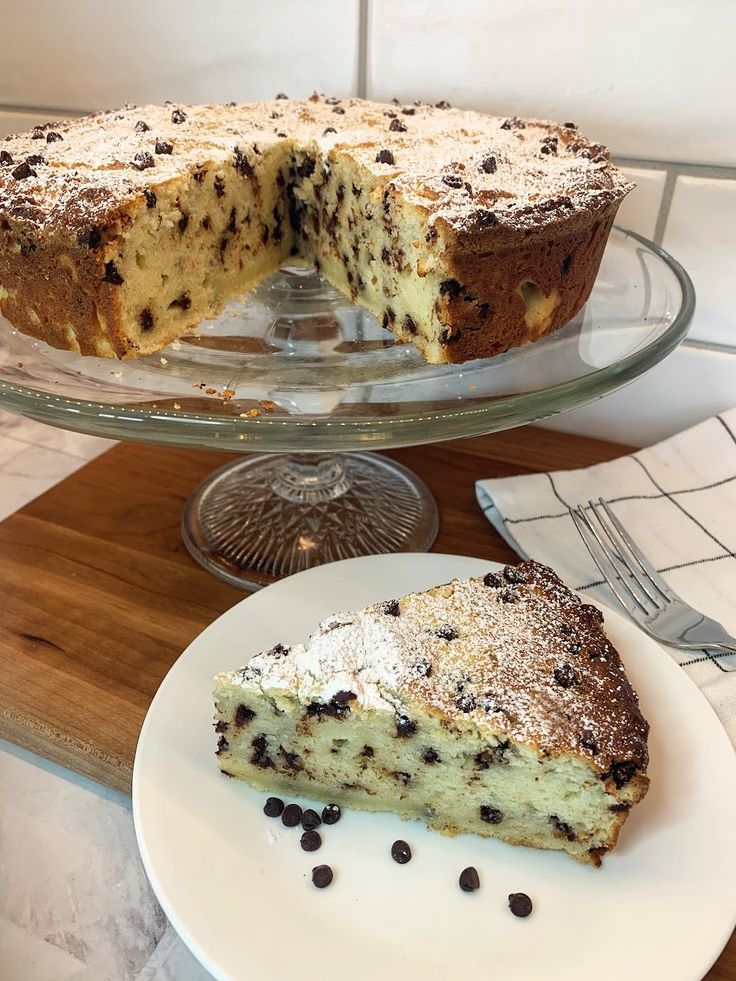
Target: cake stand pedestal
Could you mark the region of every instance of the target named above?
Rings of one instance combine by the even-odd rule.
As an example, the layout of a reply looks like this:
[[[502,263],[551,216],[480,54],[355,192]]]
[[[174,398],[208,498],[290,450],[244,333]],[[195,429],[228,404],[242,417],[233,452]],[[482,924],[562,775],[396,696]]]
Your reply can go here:
[[[443,366],[425,364],[413,346],[398,344],[371,315],[353,305],[310,270],[287,266],[215,319],[156,355],[121,363],[56,350],[19,333],[0,317],[0,407],[61,427],[115,438],[233,451],[242,457],[216,471],[197,488],[184,509],[182,537],[193,557],[214,574],[245,588],[255,588],[313,565],[368,553],[428,550],[438,531],[437,507],[425,484],[403,466],[366,450],[422,444],[516,427],[600,398],[639,377],[669,354],[686,334],[694,309],[694,291],[685,270],[661,248],[630,232],[613,229],[590,300],[575,320],[549,338],[490,360]]]

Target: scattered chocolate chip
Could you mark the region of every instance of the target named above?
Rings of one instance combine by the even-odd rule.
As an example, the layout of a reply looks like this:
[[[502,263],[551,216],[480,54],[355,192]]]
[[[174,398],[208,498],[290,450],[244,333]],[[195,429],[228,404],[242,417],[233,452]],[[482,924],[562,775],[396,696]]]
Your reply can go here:
[[[624,802],[619,802],[609,806],[609,811],[616,813],[621,812],[628,812],[631,808],[631,804]]]
[[[269,817],[280,817],[284,810],[284,804],[283,800],[277,797],[268,797],[264,805],[263,810],[264,814]]]
[[[360,755],[366,758],[374,758],[374,748],[368,745],[364,745]]]
[[[479,306],[478,311],[479,317],[484,320],[489,316],[490,312],[490,303],[483,303]]]
[[[224,735],[221,735],[218,740],[217,747],[216,755],[220,755],[222,752],[226,751],[229,747],[228,741]]]
[[[502,571],[503,576],[508,583],[517,584],[524,584],[528,582],[528,576],[526,572],[518,567],[510,566],[506,566]]]
[[[412,317],[408,313],[404,319],[404,329],[412,336],[416,335],[417,331],[417,327]]]
[[[560,835],[568,840],[568,841],[573,842],[577,839],[575,833],[570,825],[560,820],[558,816],[553,814],[549,816],[549,821]]]
[[[395,599],[391,600],[386,600],[379,604],[380,611],[385,615],[397,617],[400,615],[400,610],[399,601]]]
[[[118,270],[113,260],[106,262],[103,281],[115,285],[121,285],[124,281],[124,279]]]
[[[214,727],[216,733],[222,733],[228,731],[229,727],[228,723],[222,720],[218,720]]]
[[[148,209],[155,207],[157,203],[157,196],[154,192],[149,189],[144,189],[143,193],[146,201],[146,205]]]
[[[37,176],[36,171],[25,161],[15,167],[11,173],[14,179],[18,181],[24,180],[28,178]]]
[[[629,782],[636,772],[637,767],[635,763],[631,761],[623,761],[619,762],[614,762],[608,773],[602,775],[603,780],[610,777],[613,781],[617,789],[620,789]]]
[[[322,815],[322,820],[325,825],[334,825],[341,819],[341,810],[338,804],[328,804],[323,808]]]
[[[580,734],[579,740],[582,747],[589,750],[595,756],[598,752],[598,746],[595,738],[595,734],[589,729],[585,729]]]
[[[484,822],[492,824],[499,824],[503,819],[503,815],[501,811],[489,805],[480,805],[480,817]]]
[[[100,231],[97,227],[94,226],[78,233],[77,238],[78,245],[85,246],[91,250],[95,250],[100,246],[102,239]]]
[[[415,663],[414,668],[416,673],[424,677],[429,677],[432,672],[432,664],[426,659],[421,659]]]
[[[152,155],[147,152],[141,152],[136,154],[131,162],[131,166],[140,171],[154,167],[155,163]]]
[[[557,155],[557,146],[554,144],[546,144],[541,147],[541,153],[545,155]]]
[[[451,107],[450,103],[446,100],[441,100],[435,104],[435,107],[442,110],[450,109]]]
[[[262,732],[251,741],[251,745],[254,751],[251,757],[251,762],[263,769],[273,766],[272,760],[267,752],[267,736]]]
[[[553,672],[554,679],[559,686],[566,689],[570,688],[578,683],[578,677],[572,666],[566,662],[560,667],[555,668]]]
[[[396,735],[400,738],[407,738],[413,736],[417,730],[417,725],[414,721],[403,715],[399,715],[396,724]]]
[[[459,635],[457,631],[450,624],[444,624],[435,630],[435,633],[438,638],[450,641],[457,639]]]
[[[190,309],[191,305],[191,299],[187,293],[183,293],[169,304],[170,307],[177,307],[184,311]]]
[[[519,601],[519,595],[515,589],[511,586],[507,586],[499,590],[496,597],[499,602],[508,603],[515,603]]]
[[[224,196],[225,190],[224,180],[221,175],[217,175],[214,180],[214,187],[217,197],[220,198]]]
[[[438,762],[441,762],[440,757],[436,750],[431,747],[427,747],[422,754],[422,760],[427,764],[432,765]]]
[[[375,158],[376,162],[389,165],[393,165],[395,161],[393,153],[387,149],[381,149],[377,154]]]
[[[590,604],[581,604],[577,611],[580,616],[589,622],[594,623],[602,623],[604,619],[603,615],[598,608]]]
[[[319,833],[315,830],[311,829],[306,831],[301,835],[300,842],[301,848],[306,851],[311,852],[318,850],[322,844],[322,839]]]
[[[278,100],[286,100],[290,97],[284,93],[280,92],[276,94],[275,99]]]
[[[320,817],[315,810],[311,809],[304,810],[301,821],[302,827],[305,831],[311,831],[318,827],[322,822]]]
[[[497,225],[499,220],[495,212],[484,209],[479,209],[470,216],[470,220],[479,228],[485,228]]]
[[[411,859],[412,855],[410,847],[406,841],[400,840],[393,841],[391,848],[391,855],[394,861],[399,864],[407,864]]]
[[[527,917],[532,911],[533,906],[530,897],[523,893],[515,893],[508,896],[508,905],[511,912],[518,917]]]
[[[8,165],[12,165],[14,162],[12,155],[8,151],[4,150],[0,150],[0,165],[6,166]]]
[[[187,117],[185,112],[179,108],[175,108],[171,114],[171,122],[174,124],[181,124],[186,121]]]
[[[45,165],[47,160],[41,155],[37,154],[33,154],[26,157],[26,163],[32,166],[41,165]]]
[[[316,166],[316,160],[312,157],[306,156],[296,169],[297,175],[303,178],[308,178],[313,174]]]
[[[566,646],[569,653],[574,655],[579,654],[582,648],[581,642],[573,641],[567,644]]]
[[[496,157],[492,155],[488,155],[482,161],[479,169],[483,172],[490,174],[496,173],[497,169],[497,164]]]
[[[207,173],[207,169],[198,169],[192,172],[192,177],[198,184],[202,184]]]
[[[236,726],[242,727],[252,721],[256,716],[256,712],[242,703],[237,706],[234,721]]]
[[[321,889],[329,886],[333,880],[333,870],[327,865],[320,865],[312,869],[312,881],[315,886],[316,887]]]
[[[254,176],[254,171],[247,157],[240,148],[236,146],[234,150],[235,161],[234,166],[237,172],[243,176],[250,179]]]
[[[32,140],[45,140],[45,133],[43,129],[39,127],[35,127],[32,133]]]
[[[342,115],[345,114],[345,110],[342,106],[336,105],[331,109],[333,113]]]
[[[290,828],[295,827],[300,824],[302,817],[302,808],[296,803],[286,805],[281,816],[283,825]]]
[[[564,128],[576,130],[574,129],[577,129],[577,125],[573,122],[566,122],[564,123],[563,124]]]
[[[406,132],[408,127],[397,118],[393,118],[389,126],[389,130],[393,132]]]
[[[484,576],[483,581],[484,585],[490,588],[499,588],[503,585],[503,581],[499,575],[490,571]]]
[[[406,788],[410,782],[411,778],[411,774],[407,772],[403,771],[391,771],[391,775],[397,780],[401,782]]]
[[[449,187],[454,188],[459,188],[463,186],[463,179],[459,175],[453,174],[447,174],[442,176],[442,182]]]
[[[500,128],[506,130],[517,129],[524,130],[526,127],[526,123],[518,117],[511,117],[503,121]]]
[[[188,213],[182,213],[180,218],[178,222],[178,226],[181,233],[184,233],[188,225],[190,217]]]
[[[173,151],[173,144],[166,140],[157,138],[155,142],[155,153],[159,155],[170,155]],[[149,165],[153,167],[153,164]]]
[[[332,106],[339,104],[341,100],[333,96],[325,97],[325,104]]]
[[[351,691],[338,691],[331,699],[332,704],[338,707],[347,707],[350,701],[354,701],[357,697],[355,693]]]
[[[147,332],[151,330],[154,324],[154,318],[150,308],[145,308],[140,315],[140,322],[142,331]],[[222,724],[226,725],[228,724],[224,723]]]
[[[480,887],[480,882],[477,870],[472,866],[464,869],[459,876],[459,884],[461,889],[466,892],[472,892],[476,890]]]
[[[333,127],[329,126],[331,127],[326,127],[323,132],[323,136],[325,136],[329,134],[336,134],[337,130]]]
[[[150,126],[146,122],[142,120],[138,120],[135,125],[135,132],[142,133],[150,131]]]
[[[61,133],[54,131],[48,131],[46,134],[46,142],[49,143],[63,141],[63,137]]]
[[[408,116],[414,116],[416,111],[414,107],[410,106],[401,108],[401,113]]]
[[[455,700],[455,705],[458,710],[465,713],[469,713],[475,710],[477,706],[476,698],[471,693],[461,693]]]

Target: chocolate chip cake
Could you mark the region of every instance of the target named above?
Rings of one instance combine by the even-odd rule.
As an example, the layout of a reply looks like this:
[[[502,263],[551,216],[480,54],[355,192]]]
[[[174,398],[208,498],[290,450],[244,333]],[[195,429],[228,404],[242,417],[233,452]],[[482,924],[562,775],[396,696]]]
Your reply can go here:
[[[597,865],[614,844],[631,807],[647,793],[647,726],[618,654],[604,633],[601,613],[568,590],[551,569],[531,561],[477,578],[461,580],[325,620],[304,646],[277,646],[253,657],[245,668],[215,677],[217,756],[222,772],[259,788],[338,802],[362,809],[395,811],[404,818],[418,818],[442,833],[492,835],[511,843],[561,850],[581,862]]]
[[[551,332],[569,321],[589,296],[617,207],[630,186],[612,165],[605,148],[584,138],[574,126],[454,110],[446,104],[385,104],[314,96],[304,101],[282,98],[257,104],[132,106],[63,123],[51,123],[0,143],[0,310],[16,328],[55,346],[91,355],[125,358],[156,351],[218,312],[231,297],[248,290],[288,260],[314,265],[332,284],[371,312],[402,341],[413,342],[429,362],[460,362],[493,355]]]

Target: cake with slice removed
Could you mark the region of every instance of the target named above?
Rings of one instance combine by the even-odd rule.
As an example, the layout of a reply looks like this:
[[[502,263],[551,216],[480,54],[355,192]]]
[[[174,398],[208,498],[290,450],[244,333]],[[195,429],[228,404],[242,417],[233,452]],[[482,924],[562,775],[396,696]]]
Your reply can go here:
[[[613,846],[630,809],[647,793],[647,726],[618,654],[603,631],[601,613],[571,592],[549,568],[531,561],[480,577],[461,580],[326,619],[305,645],[283,646],[255,655],[245,668],[215,677],[219,767],[226,775],[240,778],[258,788],[337,802],[361,809],[394,811],[404,818],[419,818],[441,833],[493,835],[508,842],[565,851],[576,860],[596,865]]]

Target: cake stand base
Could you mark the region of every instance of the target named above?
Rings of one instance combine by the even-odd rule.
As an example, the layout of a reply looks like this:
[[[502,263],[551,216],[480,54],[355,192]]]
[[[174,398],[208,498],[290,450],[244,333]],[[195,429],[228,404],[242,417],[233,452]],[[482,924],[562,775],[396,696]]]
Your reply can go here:
[[[257,589],[283,577],[331,561],[369,554],[429,550],[438,532],[437,505],[425,484],[413,473],[393,460],[370,453],[344,454],[258,454],[221,467],[202,482],[188,500],[182,522],[182,534],[187,549],[199,564],[220,578],[246,589]]]

